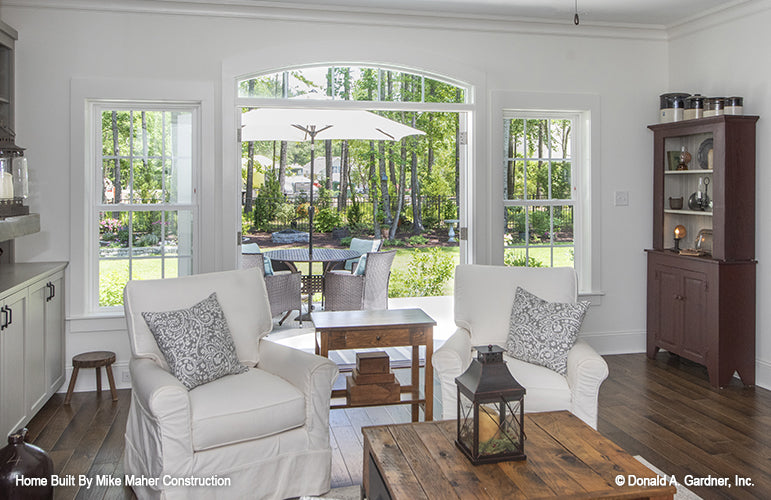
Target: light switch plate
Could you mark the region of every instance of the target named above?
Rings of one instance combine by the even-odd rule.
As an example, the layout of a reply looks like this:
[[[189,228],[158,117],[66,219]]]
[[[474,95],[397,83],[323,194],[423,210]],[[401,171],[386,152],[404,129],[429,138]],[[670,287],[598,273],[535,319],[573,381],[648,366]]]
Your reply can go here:
[[[629,206],[629,191],[614,191],[614,206]]]

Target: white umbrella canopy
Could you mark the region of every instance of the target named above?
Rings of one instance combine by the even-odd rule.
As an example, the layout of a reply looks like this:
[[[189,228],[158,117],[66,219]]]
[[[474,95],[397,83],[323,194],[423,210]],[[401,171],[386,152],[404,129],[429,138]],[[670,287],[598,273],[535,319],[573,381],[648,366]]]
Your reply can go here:
[[[412,135],[424,135],[425,132],[364,110],[309,108],[257,108],[241,114],[241,141],[257,141],[272,140],[298,142],[311,141],[310,183],[309,190],[309,258],[311,262],[309,266],[309,279],[312,272],[313,250],[313,229],[314,207],[313,191],[315,152],[315,140],[346,140],[350,139],[369,140],[400,140],[404,137]],[[312,292],[309,286],[308,299],[308,315],[312,309]]]
[[[364,110],[301,108],[258,108],[242,114],[242,141],[277,140],[299,142],[310,140],[345,139],[380,140],[399,140],[408,135],[423,135],[425,132]]]

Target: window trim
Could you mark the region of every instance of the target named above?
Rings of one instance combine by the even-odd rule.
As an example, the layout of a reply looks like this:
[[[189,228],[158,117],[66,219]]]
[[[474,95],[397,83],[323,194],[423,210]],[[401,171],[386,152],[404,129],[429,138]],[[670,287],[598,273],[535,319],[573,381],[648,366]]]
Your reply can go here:
[[[123,310],[106,310],[95,307],[98,294],[93,285],[94,238],[97,225],[90,223],[99,217],[91,209],[95,188],[92,172],[94,149],[91,145],[95,127],[99,128],[92,118],[90,107],[93,102],[114,101],[125,105],[129,103],[173,103],[199,107],[199,136],[193,146],[199,159],[197,168],[198,218],[197,231],[199,236],[194,248],[197,258],[193,265],[193,273],[218,270],[216,241],[221,229],[215,222],[222,216],[217,201],[217,173],[214,169],[214,85],[209,82],[186,82],[166,80],[91,78],[72,78],[70,88],[70,214],[70,261],[67,270],[67,320],[82,320],[123,317]],[[212,234],[211,239],[200,238],[204,234]]]
[[[580,136],[574,136],[574,146],[576,150],[574,169],[576,191],[574,199],[580,226],[574,229],[575,267],[579,280],[579,294],[591,298],[594,303],[599,303],[602,294],[601,281],[601,238],[600,171],[600,96],[591,94],[535,93],[508,91],[492,91],[491,96],[490,135],[492,168],[488,186],[490,197],[490,226],[491,248],[493,263],[502,265],[504,252],[503,239],[503,215],[505,206],[501,186],[501,179],[505,172],[502,168],[505,163],[502,127],[505,116],[512,111],[520,114],[531,113],[544,117],[550,113],[557,113],[562,116],[574,113],[577,117],[575,124],[582,131]]]

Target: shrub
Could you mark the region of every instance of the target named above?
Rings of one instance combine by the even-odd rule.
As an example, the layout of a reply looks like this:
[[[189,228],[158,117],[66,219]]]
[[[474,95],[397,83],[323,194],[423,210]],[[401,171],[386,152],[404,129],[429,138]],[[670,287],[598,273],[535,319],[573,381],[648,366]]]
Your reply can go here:
[[[280,185],[274,172],[269,172],[265,177],[264,185],[260,189],[254,201],[254,225],[258,230],[265,231],[270,231],[270,223],[274,221],[279,207],[282,202],[282,193]]]
[[[506,249],[504,256],[504,265],[511,267],[545,267],[543,263],[531,256],[526,261],[525,252],[518,252],[512,249]]]
[[[348,236],[340,239],[340,244],[344,246],[349,247],[353,238],[354,237]]]
[[[408,243],[413,246],[426,245],[429,241],[428,239],[421,235],[415,235],[408,238]]]
[[[137,239],[136,246],[144,247],[153,246],[157,245],[160,241],[160,237],[154,234],[145,234]]]
[[[426,251],[420,250],[414,251],[405,275],[404,284],[409,296],[437,296],[443,294],[445,286],[453,276],[454,262],[452,256],[443,252],[436,247]]]
[[[123,303],[123,291],[127,278],[118,272],[108,272],[106,273],[100,273],[99,301],[99,305],[104,307],[122,305]]]
[[[340,213],[333,209],[329,208],[323,208],[314,216],[314,225],[317,230],[321,232],[329,232],[336,228],[343,226],[343,219]]]
[[[383,247],[397,247],[404,246],[404,242],[401,240],[394,238],[396,239],[385,239],[382,244]]]
[[[348,207],[346,215],[348,224],[355,227],[361,224],[363,219],[363,212],[362,205],[354,200],[350,207]]]

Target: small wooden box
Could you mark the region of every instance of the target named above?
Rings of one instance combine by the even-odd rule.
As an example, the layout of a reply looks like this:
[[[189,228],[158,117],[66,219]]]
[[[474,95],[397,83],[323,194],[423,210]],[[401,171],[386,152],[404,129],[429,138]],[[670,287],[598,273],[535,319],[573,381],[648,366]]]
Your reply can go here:
[[[396,381],[392,383],[359,385],[354,381],[352,377],[346,377],[346,396],[348,406],[357,405],[380,404],[400,402],[400,384]]]
[[[352,379],[357,385],[378,384],[392,384],[395,380],[395,376],[392,372],[386,373],[362,374],[354,367],[352,374]]]
[[[372,352],[356,352],[356,370],[361,374],[365,374],[390,373],[390,362],[388,355],[383,351],[376,351]]]

